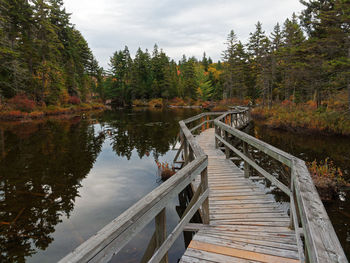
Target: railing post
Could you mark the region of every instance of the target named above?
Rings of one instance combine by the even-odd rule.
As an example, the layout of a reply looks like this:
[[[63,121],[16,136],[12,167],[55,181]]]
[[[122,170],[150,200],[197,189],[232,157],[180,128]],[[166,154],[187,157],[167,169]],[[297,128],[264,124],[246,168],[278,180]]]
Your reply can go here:
[[[202,216],[203,224],[209,224],[210,221],[209,216],[209,203],[208,196],[203,203],[202,206]],[[207,166],[201,173],[201,177],[202,193],[204,193],[208,188],[208,179]]]
[[[219,135],[219,128],[214,122],[215,134],[218,135]],[[219,146],[219,142],[217,138],[215,136],[215,148],[217,149]]]
[[[166,209],[164,208],[155,218],[155,236],[156,250],[161,246],[166,239]],[[168,254],[166,253],[160,262],[163,263],[167,263],[168,261]]]
[[[181,140],[183,145],[184,155],[184,162],[185,166],[189,161],[188,160],[188,143],[184,135],[181,132]]]
[[[290,189],[291,193],[290,200],[290,223],[289,228],[293,230],[295,229],[294,226],[294,222],[292,208],[291,202],[292,203],[293,201],[295,206],[294,195],[294,186],[293,173],[291,176],[291,184]]]
[[[244,175],[247,179],[250,175],[250,166],[245,160],[244,165]],[[250,155],[248,149],[248,145],[247,143],[243,141],[243,151],[244,155],[246,155],[249,159],[250,157]]]
[[[230,148],[229,150],[228,146],[225,145],[225,153],[226,159],[229,159],[230,157]],[[228,144],[228,132],[226,131],[224,131],[224,139]]]
[[[190,146],[189,148],[189,156],[188,157],[189,161],[187,162],[190,162],[194,160],[194,155],[193,150]]]
[[[209,119],[209,115],[208,114],[206,119],[207,121],[207,129],[211,128],[210,127]]]

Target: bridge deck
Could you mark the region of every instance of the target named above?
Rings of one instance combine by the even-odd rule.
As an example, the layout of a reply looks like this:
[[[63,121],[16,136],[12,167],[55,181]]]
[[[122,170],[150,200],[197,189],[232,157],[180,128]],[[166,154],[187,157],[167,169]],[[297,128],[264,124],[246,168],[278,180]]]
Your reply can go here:
[[[210,192],[209,196],[210,224],[201,228],[195,235],[180,262],[186,263],[201,262],[279,262],[287,263],[292,262],[300,262],[294,231],[289,229],[289,218],[287,214],[274,199],[271,195],[266,194],[263,189],[251,180],[244,177],[244,173],[229,160],[225,156],[221,151],[215,148],[214,129],[208,129],[197,137],[198,143],[208,156],[208,179]]]

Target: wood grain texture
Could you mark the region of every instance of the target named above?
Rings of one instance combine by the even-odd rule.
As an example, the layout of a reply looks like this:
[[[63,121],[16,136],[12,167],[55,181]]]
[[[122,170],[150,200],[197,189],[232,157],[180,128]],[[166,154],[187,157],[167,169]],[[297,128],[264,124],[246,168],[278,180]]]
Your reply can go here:
[[[288,262],[300,262],[295,232],[289,229],[290,220],[285,210],[280,207],[271,195],[265,193],[264,189],[245,176],[243,172],[220,150],[215,148],[215,138],[214,129],[208,129],[194,139],[208,157],[208,172],[210,224],[206,226],[192,226],[197,232],[180,262]],[[194,185],[199,186],[201,181],[198,176]]]

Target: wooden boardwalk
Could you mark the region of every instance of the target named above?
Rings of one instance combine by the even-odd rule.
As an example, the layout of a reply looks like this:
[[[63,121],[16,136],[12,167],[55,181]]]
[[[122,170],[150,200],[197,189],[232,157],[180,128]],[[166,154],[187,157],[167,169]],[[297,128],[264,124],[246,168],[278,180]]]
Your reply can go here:
[[[168,263],[168,251],[183,231],[197,231],[181,259],[181,263],[210,262],[239,262],[292,263],[296,262],[325,263],[349,263],[331,223],[304,161],[241,131],[250,123],[250,108],[237,107],[231,111],[222,113],[210,112],[202,113],[179,122],[180,128],[180,146],[174,158],[174,164],[180,164],[175,174],[112,221],[62,259],[60,263],[110,262],[113,256],[118,253],[153,220],[156,226],[147,246],[141,261],[151,263]],[[252,156],[253,151],[262,153],[290,169],[289,182],[284,183],[264,169]],[[168,235],[167,231],[166,210],[171,202],[177,196],[189,200],[178,223]],[[265,178],[289,199],[289,208],[276,202],[273,196],[265,192],[264,188],[255,183],[251,173],[252,169]],[[229,158],[233,155],[244,161],[244,171],[240,170]],[[196,212],[200,210],[201,224],[190,223]],[[191,186],[195,189],[192,195],[187,186]],[[225,154],[218,149],[225,148]],[[235,148],[241,143],[242,149]]]
[[[201,133],[196,139],[199,145],[208,156],[209,209],[210,225],[203,225],[195,235],[180,262],[186,263],[201,262],[295,262],[300,262],[295,234],[289,227],[290,220],[288,215],[274,199],[271,195],[267,194],[258,185],[248,178],[244,178],[244,172],[234,165],[232,161],[226,158],[222,151],[215,148],[214,129],[212,128]],[[194,184],[195,188],[199,184],[200,178]]]

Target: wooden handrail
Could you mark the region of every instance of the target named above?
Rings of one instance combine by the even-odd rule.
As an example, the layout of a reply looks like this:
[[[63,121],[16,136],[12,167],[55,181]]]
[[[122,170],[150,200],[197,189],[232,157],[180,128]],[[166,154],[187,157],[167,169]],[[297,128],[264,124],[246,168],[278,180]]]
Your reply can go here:
[[[225,146],[226,156],[229,159],[229,151],[233,151],[238,156],[245,161],[245,167],[253,168],[290,197],[290,210],[291,228],[295,229],[298,248],[301,262],[323,263],[324,262],[348,262],[344,252],[331,223],[304,161],[279,149],[257,139],[237,129],[244,125],[244,121],[232,123],[232,114],[235,114],[235,118],[250,119],[249,109],[240,107],[235,108],[233,112],[227,112],[215,119],[214,123],[215,129],[216,147],[221,143]],[[286,186],[252,160],[245,144],[249,145],[268,155],[274,159],[286,165],[291,168],[291,182],[290,186]],[[244,152],[241,152],[227,141],[227,133],[243,142],[243,148]],[[228,115],[231,125],[226,123]],[[304,242],[302,242],[301,234],[304,238]]]
[[[60,263],[71,262],[107,262],[117,253],[155,217],[156,223],[156,230],[146,251],[152,253],[149,255],[144,255],[144,260],[151,262],[167,262],[167,252],[176,239],[196,212],[201,207],[202,220],[204,224],[209,224],[209,211],[208,198],[209,194],[207,172],[208,158],[195,140],[191,130],[185,125],[206,116],[214,116],[223,114],[224,113],[203,113],[185,120],[179,122],[180,128],[180,135],[182,143],[174,159],[180,158],[181,152],[188,152],[183,162],[187,164],[174,175],[108,224],[69,254],[59,261]],[[175,229],[166,238],[165,213],[166,206],[171,200],[188,186],[199,174],[201,177],[201,184]],[[213,120],[206,120],[199,125],[213,122]]]

